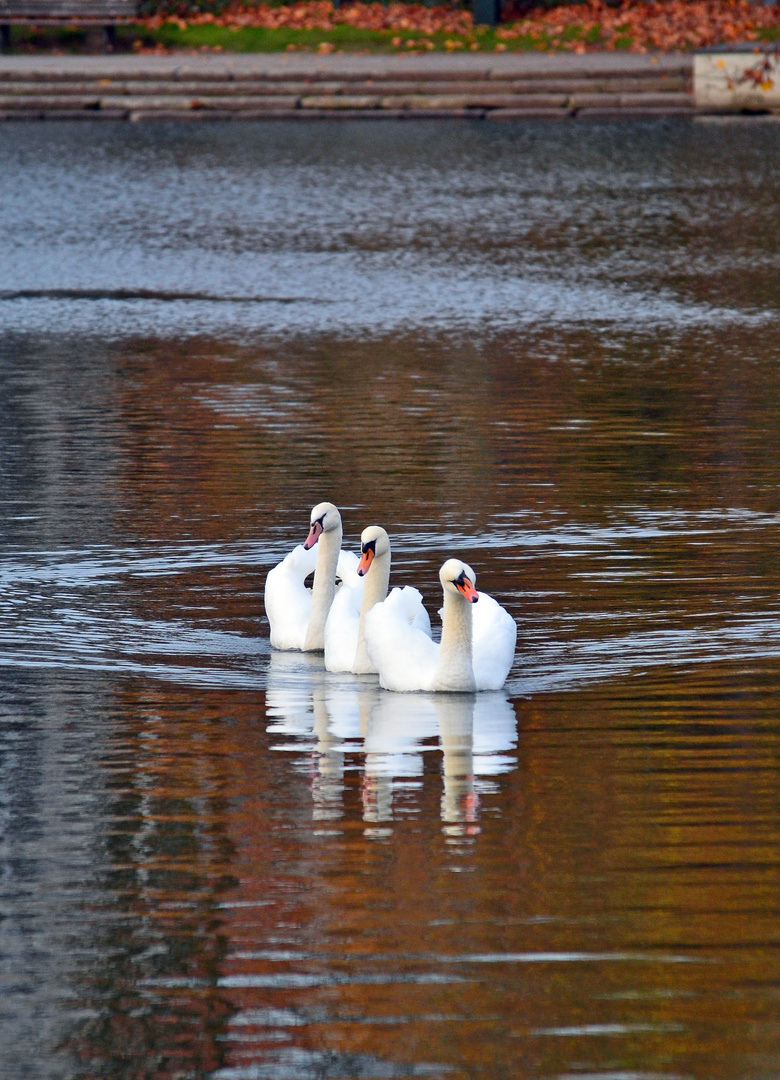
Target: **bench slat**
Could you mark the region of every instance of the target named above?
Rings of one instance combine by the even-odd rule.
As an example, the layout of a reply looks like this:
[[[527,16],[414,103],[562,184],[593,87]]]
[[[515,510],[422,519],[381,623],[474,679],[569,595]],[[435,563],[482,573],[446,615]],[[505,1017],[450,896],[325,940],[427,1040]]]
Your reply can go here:
[[[130,19],[137,15],[137,0],[0,0],[0,22],[39,21],[50,21],[83,20],[102,21],[106,19]]]

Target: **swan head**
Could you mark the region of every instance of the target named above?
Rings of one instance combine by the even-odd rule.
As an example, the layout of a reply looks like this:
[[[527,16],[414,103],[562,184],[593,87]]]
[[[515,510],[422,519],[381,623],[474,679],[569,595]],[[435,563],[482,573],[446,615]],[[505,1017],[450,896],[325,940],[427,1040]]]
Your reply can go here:
[[[304,549],[308,550],[316,544],[321,534],[341,526],[341,517],[339,511],[335,505],[329,502],[323,502],[316,505],[311,512],[309,533],[303,545]]]
[[[469,602],[474,603],[478,601],[479,595],[475,587],[476,575],[469,565],[458,559],[453,558],[444,563],[439,573],[440,580],[444,590],[463,597]]]
[[[358,576],[364,576],[368,571],[375,557],[390,553],[390,543],[388,534],[383,528],[376,526],[369,526],[361,533],[361,556],[357,571]]]

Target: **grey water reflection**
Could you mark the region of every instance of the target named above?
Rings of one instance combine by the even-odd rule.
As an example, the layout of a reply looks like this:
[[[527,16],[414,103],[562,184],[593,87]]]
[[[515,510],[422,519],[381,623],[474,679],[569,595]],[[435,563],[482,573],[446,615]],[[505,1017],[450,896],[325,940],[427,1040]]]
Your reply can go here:
[[[381,690],[373,677],[347,677],[326,672],[321,656],[271,651],[267,675],[266,708],[273,750],[291,754],[296,768],[311,776],[313,821],[338,821],[346,815],[343,801],[346,771],[360,772],[362,811],[368,837],[391,836],[392,829],[381,825],[392,822],[396,815],[420,812],[413,799],[422,786],[424,754],[441,753],[441,818],[448,836],[477,835],[480,794],[496,789],[490,778],[516,767],[516,716],[507,696],[500,692],[467,695],[399,694]]]
[[[770,279],[777,273],[776,144],[767,130],[695,127],[685,120],[551,127],[542,121],[510,126],[465,124],[435,131],[435,153],[430,152],[431,125],[414,122],[392,132],[384,125],[348,121],[323,133],[305,124],[200,126],[83,124],[77,141],[63,128],[5,125],[0,134],[0,195],[5,210],[0,251],[0,317],[7,332],[75,332],[111,338],[144,335],[360,334],[373,337],[412,330],[492,333],[552,325],[627,326],[642,332],[767,326],[779,303]]]
[[[0,132],[0,1060],[1,1080],[344,1080],[393,1077],[747,1080],[779,1074],[780,622],[779,262],[780,146],[770,126],[718,129],[661,121],[619,124],[248,126],[3,126]],[[387,527],[393,539],[393,583],[416,584],[434,616],[442,556],[459,553],[518,622],[518,654],[503,694],[443,698],[379,693],[373,681],[326,676],[320,659],[271,654],[261,600],[265,573],[301,538],[311,505],[326,496],[341,506],[349,547],[371,520]]]

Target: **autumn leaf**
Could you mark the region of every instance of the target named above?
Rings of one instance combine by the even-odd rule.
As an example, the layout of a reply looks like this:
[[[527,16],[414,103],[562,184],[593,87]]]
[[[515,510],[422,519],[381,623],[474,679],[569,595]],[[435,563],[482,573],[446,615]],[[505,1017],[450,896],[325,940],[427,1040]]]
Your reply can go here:
[[[565,49],[577,52],[621,48],[637,52],[652,50],[677,51],[737,41],[757,41],[771,29],[780,33],[780,8],[745,0],[623,0],[585,0],[581,3],[528,7],[524,0],[508,0],[502,12],[502,26],[497,29],[498,51],[503,51],[519,38],[525,47]],[[287,4],[249,3],[233,0],[217,14],[190,9],[188,0],[162,0],[157,13],[138,21],[153,30],[171,21],[183,30],[189,25],[211,24],[223,27],[254,27],[328,31],[344,25],[366,30],[390,32],[411,31],[423,39],[405,43],[405,47],[432,47],[425,38],[438,33],[473,38],[474,22],[471,12],[444,4],[428,7],[421,3],[390,2],[386,4],[349,2],[335,8],[331,0],[295,0]],[[394,48],[402,47],[397,36],[391,41]],[[451,37],[444,46],[452,50]]]

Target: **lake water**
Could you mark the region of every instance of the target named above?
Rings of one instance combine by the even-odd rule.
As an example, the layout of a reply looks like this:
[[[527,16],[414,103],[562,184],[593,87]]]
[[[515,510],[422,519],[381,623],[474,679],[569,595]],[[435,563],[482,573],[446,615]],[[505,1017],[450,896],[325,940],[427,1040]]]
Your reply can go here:
[[[0,1073],[2,1080],[320,1080],[567,1078],[582,1080],[774,1080],[780,1072],[780,437],[780,148],[773,125],[657,121],[602,123],[7,125],[0,128]],[[518,652],[504,692],[479,695],[390,695],[368,678],[326,675],[320,657],[271,653],[261,600],[265,572],[306,535],[311,505],[335,500],[352,550],[364,525],[383,524],[393,537],[393,582],[418,585],[433,616],[440,604],[437,568],[449,555],[463,556],[518,623]]]

